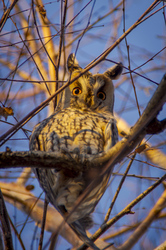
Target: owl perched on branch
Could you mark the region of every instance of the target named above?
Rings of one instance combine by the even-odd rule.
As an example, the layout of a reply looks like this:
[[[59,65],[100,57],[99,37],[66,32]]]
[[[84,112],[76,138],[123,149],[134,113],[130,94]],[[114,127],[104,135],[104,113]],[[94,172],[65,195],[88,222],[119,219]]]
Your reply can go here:
[[[75,174],[67,169],[34,169],[36,176],[48,199],[53,205],[64,217],[68,216],[68,223],[82,240],[88,245],[94,249],[98,249],[94,243],[86,236],[85,230],[92,226],[92,221],[90,214],[94,211],[95,207],[104,193],[111,173],[107,173],[94,189],[90,191],[86,197],[76,209],[74,209],[75,202],[89,184],[99,173],[100,169],[89,169],[85,166],[81,171],[77,169],[77,162],[86,159],[87,154],[96,155],[102,152],[107,152],[117,141],[118,136],[116,122],[113,115],[114,97],[114,89],[112,80],[118,78],[122,72],[122,64],[119,63],[102,74],[93,75],[89,72],[86,73],[71,84],[63,91],[61,100],[59,106],[55,112],[49,117],[36,126],[33,131],[30,142],[30,150],[37,150],[49,152],[63,152],[76,160]],[[70,80],[82,73],[82,69],[75,58],[74,54],[70,54],[67,63],[68,70],[70,74]]]

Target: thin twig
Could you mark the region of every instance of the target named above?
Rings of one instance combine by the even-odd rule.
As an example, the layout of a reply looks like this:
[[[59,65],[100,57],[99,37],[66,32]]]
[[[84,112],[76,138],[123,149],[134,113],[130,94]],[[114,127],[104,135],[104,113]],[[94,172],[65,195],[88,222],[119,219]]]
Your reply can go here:
[[[66,27],[65,24],[67,12],[67,2],[69,1],[65,0],[64,6],[63,17],[61,21],[61,26],[60,37],[59,48],[58,52],[57,67],[58,72],[59,70],[60,63],[62,48],[62,46],[64,38],[64,32]],[[61,16],[62,18],[63,3],[63,1],[61,1]]]
[[[129,225],[127,225],[122,229],[120,229],[114,232],[110,232],[112,233],[105,235],[103,238],[102,236],[102,240],[106,241],[116,237],[124,234],[130,232],[128,231],[132,231],[139,226],[142,222],[141,220],[141,222],[137,222],[133,224]],[[162,213],[156,218],[154,219],[156,220],[161,220],[166,217],[166,213]]]
[[[116,200],[119,193],[125,180],[127,175],[134,160],[136,155],[136,153],[135,153],[129,163],[123,176],[117,189],[115,194],[113,198],[110,206],[105,217],[104,222],[105,223],[107,222],[111,213],[111,212]]]
[[[64,37],[65,27],[66,29],[65,25],[67,13],[67,5],[68,1],[66,0],[65,1],[64,5],[63,18],[62,15],[63,5],[63,1],[61,1],[61,27],[60,38],[59,45],[58,56],[57,60],[56,75],[56,79],[57,81],[55,85],[55,91],[59,90],[58,89],[58,86],[59,72],[60,63],[62,51],[62,47],[64,43],[64,39],[65,39]],[[54,103],[54,111],[58,103],[58,99],[56,95]]]
[[[23,250],[25,250],[26,249],[20,235],[19,234],[11,219],[9,216],[8,216],[10,224],[11,224],[12,229],[13,229],[15,234],[17,237]]]
[[[37,69],[39,74],[44,82],[47,90],[49,94],[50,95],[51,95],[50,91],[47,85],[47,82],[46,82],[42,73],[33,56],[29,48],[24,41],[17,27],[16,23],[12,20],[12,21],[14,24],[16,28],[20,38],[26,48],[32,59]]]
[[[44,49],[49,59],[55,68],[56,68],[56,64],[55,66],[54,62],[50,56],[45,46],[45,45],[42,40],[38,27],[36,20],[35,12],[34,7],[34,0],[32,0],[32,9],[33,13],[34,23],[37,33],[39,37],[40,43],[41,41],[42,46]]]
[[[48,202],[45,194],[45,199],[43,212],[42,223],[41,228],[40,239],[39,243],[38,250],[42,250],[43,242],[44,234],[46,219],[47,210]]]
[[[9,16],[11,11],[14,7],[18,1],[19,0],[13,0],[13,1],[9,7],[5,12],[2,17],[0,21],[0,32],[1,32]]]
[[[156,53],[149,59],[145,62],[137,67],[133,69],[133,71],[137,70],[145,65],[151,61],[164,50],[166,49],[166,46],[160,50]]]
[[[43,191],[36,200],[31,208],[25,221],[20,231],[19,236],[21,236],[22,232],[23,231],[30,216],[31,212],[37,203],[43,193]]]
[[[134,83],[134,82],[131,71],[130,70],[131,68],[130,61],[129,46],[127,42],[127,38],[125,36],[125,42],[127,50],[128,60],[128,64],[129,64],[128,66],[130,74],[130,76],[134,92],[136,102],[139,114],[140,117],[141,115],[140,109],[139,107],[137,95],[136,90]],[[123,31],[125,34],[125,1],[123,0]]]
[[[88,20],[87,24],[80,37],[77,44],[75,51],[75,55],[76,55],[81,41],[84,35],[90,24],[90,19],[91,21],[93,11],[96,1],[97,0],[94,0],[91,10]]]
[[[147,77],[142,75],[142,74],[139,73],[134,70],[131,70],[130,68],[130,71],[128,67],[125,67],[123,64],[123,68],[127,70],[124,74],[123,72],[123,75],[130,73],[133,73],[151,82],[155,84],[156,85],[158,85],[158,83]],[[118,64],[118,63],[110,59],[105,59],[105,61],[113,62],[114,64]]]

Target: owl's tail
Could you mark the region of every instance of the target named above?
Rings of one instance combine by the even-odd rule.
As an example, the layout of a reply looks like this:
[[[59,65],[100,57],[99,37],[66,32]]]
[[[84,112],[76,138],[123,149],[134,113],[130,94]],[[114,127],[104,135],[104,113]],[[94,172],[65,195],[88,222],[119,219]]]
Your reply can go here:
[[[80,223],[79,221],[76,221],[70,224],[70,225],[73,230],[83,242],[87,245],[92,249],[96,250],[100,250],[94,243],[90,238],[89,239],[83,227]],[[80,248],[76,249],[79,250],[79,249]]]

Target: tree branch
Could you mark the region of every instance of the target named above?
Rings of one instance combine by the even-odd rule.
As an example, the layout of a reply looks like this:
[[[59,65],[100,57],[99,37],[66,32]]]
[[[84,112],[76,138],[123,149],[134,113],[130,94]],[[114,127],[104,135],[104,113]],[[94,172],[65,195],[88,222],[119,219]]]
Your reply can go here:
[[[63,168],[67,168],[69,170],[74,171],[75,167],[76,161],[70,156],[63,153],[57,152],[52,152],[32,151],[23,151],[17,152],[1,152],[0,155],[0,168],[22,167],[27,167],[48,168],[54,168],[58,170]],[[79,165],[78,166],[78,171],[83,165],[81,164]]]
[[[10,224],[8,219],[8,215],[5,204],[1,190],[0,191],[0,218],[3,234],[5,249],[7,250],[11,250],[15,248],[13,248],[12,237],[11,233]]]
[[[136,198],[126,206],[126,207],[107,222],[100,227],[94,234],[93,236],[92,234],[91,240],[94,241],[104,233],[109,228],[125,215],[128,214],[132,213],[132,208],[153,190],[163,182],[166,178],[166,174],[165,174],[157,181],[152,185],[149,187]],[[87,249],[87,247],[84,243],[78,250],[83,250]]]
[[[153,250],[162,250],[166,249],[166,241],[164,242],[156,248]]]
[[[147,230],[154,219],[157,218],[162,209],[165,208],[166,204],[166,190],[165,190],[162,195],[157,202],[148,215],[144,220],[138,227],[135,231],[127,240],[123,245],[118,248],[120,250],[128,250],[132,248],[139,239]]]
[[[154,164],[151,166],[163,169],[166,169],[166,163],[165,165],[166,159],[166,155],[159,149],[155,147],[154,147],[148,142],[144,139],[141,143],[141,147],[143,144],[147,146],[140,152],[138,153],[143,153],[150,161],[150,162]],[[127,125],[127,122],[121,118],[116,114],[115,113],[115,117],[117,122],[118,131],[119,135],[123,137],[124,136],[128,134],[130,130],[130,127],[128,123]],[[150,164],[149,162],[148,164]]]
[[[10,5],[9,7],[4,13],[0,21],[0,32],[1,32],[9,16],[11,11],[18,1],[19,0],[13,0],[13,1]]]

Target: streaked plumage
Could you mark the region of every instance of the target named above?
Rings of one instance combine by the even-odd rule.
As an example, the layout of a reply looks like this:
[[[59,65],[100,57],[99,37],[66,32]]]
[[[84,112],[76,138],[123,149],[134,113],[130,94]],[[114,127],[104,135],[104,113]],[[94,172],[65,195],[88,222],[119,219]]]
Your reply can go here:
[[[114,88],[111,80],[116,78],[122,73],[122,65],[118,64],[103,74],[92,75],[89,71],[63,91],[62,99],[56,112],[36,126],[33,131],[30,142],[30,150],[38,150],[50,152],[65,152],[69,154],[78,161],[86,158],[88,154],[96,155],[101,152],[105,152],[117,142],[117,133],[116,122],[113,116],[114,94]],[[68,215],[73,208],[73,205],[79,196],[93,179],[93,170],[84,169],[75,175],[67,170],[62,170],[56,171],[52,169],[35,169],[35,173],[41,186],[44,190],[49,200],[60,212],[64,217]],[[90,246],[94,249],[98,249],[87,237],[84,230],[88,228],[93,224],[90,216],[101,197],[105,191],[110,175],[110,174],[103,178],[102,182],[92,190],[76,210],[70,215],[68,222],[77,234]],[[72,53],[68,59],[68,69],[71,74],[71,78],[77,76],[82,70]]]

